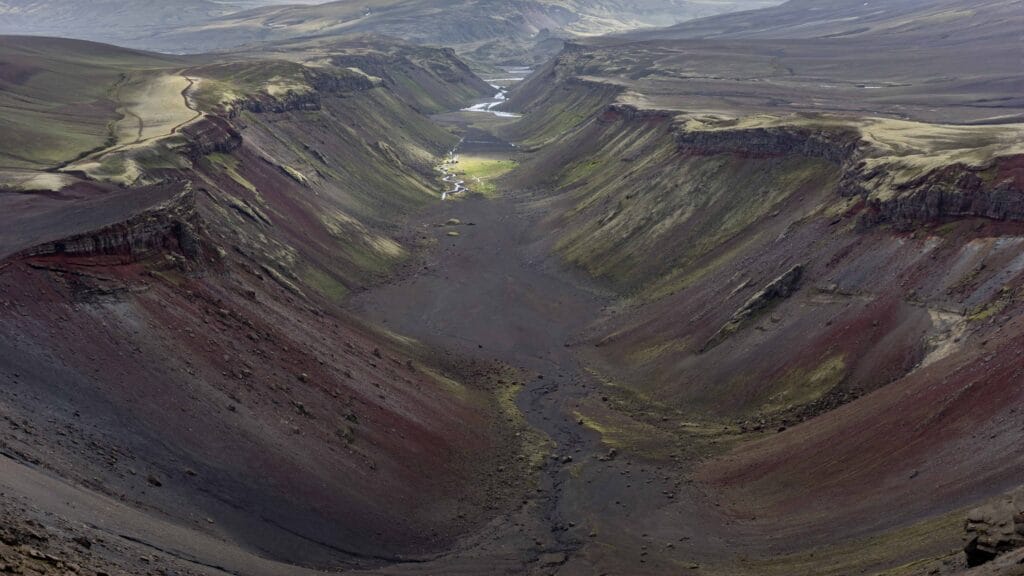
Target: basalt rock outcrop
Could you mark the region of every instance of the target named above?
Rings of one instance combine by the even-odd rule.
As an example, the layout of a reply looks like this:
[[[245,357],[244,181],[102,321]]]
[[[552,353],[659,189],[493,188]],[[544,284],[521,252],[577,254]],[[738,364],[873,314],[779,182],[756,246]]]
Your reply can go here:
[[[899,229],[909,229],[915,225],[950,218],[978,217],[999,220],[1024,221],[1024,178],[1021,174],[1024,158],[1018,155],[999,157],[984,165],[971,165],[959,161],[926,171],[907,181],[897,181],[893,174],[909,170],[898,161],[868,163],[865,159],[872,155],[872,149],[856,130],[839,128],[776,127],[734,130],[688,130],[680,126],[676,130],[676,142],[681,153],[694,156],[711,156],[726,154],[748,158],[778,158],[795,155],[828,161],[841,167],[843,173],[836,191],[840,197],[864,199],[857,223],[862,230],[880,224],[892,224]]]
[[[892,194],[882,198],[869,198],[866,212],[861,215],[859,224],[863,227],[881,223],[892,223],[900,227],[909,227],[916,223],[932,222],[945,218],[980,217],[997,220],[1024,221],[1024,180],[1016,167],[1024,164],[1024,156],[1010,156],[996,159],[988,166],[974,166],[958,163],[936,169],[903,184],[896,185]],[[877,171],[864,175],[854,172],[847,176],[846,183],[859,176],[862,183],[885,176]],[[850,186],[854,191],[864,194],[862,187]]]
[[[621,103],[613,103],[607,107],[606,111],[597,120],[601,122],[607,122],[623,120],[634,121],[651,121],[656,122],[660,121],[671,120],[674,115],[668,111],[649,109],[642,109],[632,105]]]
[[[1005,553],[1024,547],[1024,486],[997,500],[977,508],[968,513],[965,528],[965,552],[968,566],[978,566],[986,563]]]
[[[273,94],[266,92],[249,94],[230,103],[225,109],[226,117],[235,118],[242,110],[258,114],[265,113],[280,114],[293,111],[302,111],[313,112],[322,110],[324,97],[334,96],[339,97],[361,93],[379,87],[379,81],[354,71],[340,71],[327,72],[305,69],[302,81],[306,88],[288,90],[282,94]]]
[[[242,135],[226,120],[218,116],[207,115],[182,127],[180,131],[188,140],[184,151],[186,156],[193,160],[212,153],[229,153],[242,146]]]
[[[804,265],[797,265],[771,282],[763,289],[752,296],[732,317],[704,346],[701,351],[705,352],[719,345],[736,332],[747,322],[759,313],[780,301],[788,298],[798,290],[804,275],[805,269]]]
[[[175,250],[190,259],[197,258],[201,254],[200,223],[196,208],[195,192],[189,182],[180,182],[180,191],[169,199],[119,222],[95,230],[45,243],[24,251],[21,256],[28,257],[67,256],[76,257],[120,255],[134,261],[153,253],[167,249]]]
[[[250,112],[257,113],[283,113],[291,111],[318,111],[322,109],[321,96],[318,92],[288,92],[285,96],[277,97],[266,95],[255,96],[237,102],[240,107]]]
[[[823,159],[838,164],[844,164],[855,155],[861,143],[858,133],[851,129],[826,130],[794,127],[773,127],[733,130],[693,130],[677,129],[676,140],[680,152],[687,155],[708,156],[723,154],[732,154],[744,157],[767,158],[794,155]]]

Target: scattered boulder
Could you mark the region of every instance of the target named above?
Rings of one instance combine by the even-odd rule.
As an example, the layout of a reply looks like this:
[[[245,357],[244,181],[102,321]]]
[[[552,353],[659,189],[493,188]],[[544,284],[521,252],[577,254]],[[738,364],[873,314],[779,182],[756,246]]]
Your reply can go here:
[[[312,412],[304,403],[296,401],[292,401],[292,404],[295,409],[297,414],[309,418],[313,418],[314,416]]]
[[[541,566],[550,568],[551,567],[561,566],[567,562],[567,554],[560,552],[556,552],[554,553],[549,553],[541,555],[538,561]]]
[[[712,338],[706,343],[700,352],[705,352],[712,349],[720,344],[737,331],[747,322],[761,312],[776,304],[777,302],[788,298],[798,291],[804,276],[805,269],[804,265],[797,265],[771,282],[760,291],[752,296]],[[777,322],[781,322],[783,318],[779,317]]]
[[[1024,547],[1024,486],[999,499],[974,509],[968,513],[965,528],[965,552],[968,565],[972,567],[987,563],[1008,552]]]
[[[307,177],[303,174],[294,168],[285,165],[281,165],[280,167],[284,174],[285,174],[298,183],[304,186],[309,186],[309,181]]]

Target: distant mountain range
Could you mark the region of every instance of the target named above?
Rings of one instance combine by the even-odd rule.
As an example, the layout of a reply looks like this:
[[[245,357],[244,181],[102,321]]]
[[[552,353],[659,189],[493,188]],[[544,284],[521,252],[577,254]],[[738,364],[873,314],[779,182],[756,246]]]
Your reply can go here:
[[[70,0],[0,0],[0,34],[46,35],[101,41],[129,47],[175,53],[198,52],[230,48],[255,43],[330,35],[385,34],[420,43],[451,46],[479,61],[494,63],[519,63],[546,58],[558,50],[564,38],[621,32],[639,27],[667,26],[701,17],[777,4],[776,0],[512,0],[372,0],[357,2],[348,0],[311,6],[308,1],[278,7],[265,0],[186,0],[170,3],[153,0],[96,0],[85,2]]]
[[[980,0],[966,3],[961,0],[892,0],[885,2],[854,2],[846,0],[792,0],[761,11],[741,11],[683,23],[662,30],[629,32],[633,38],[684,39],[736,38],[761,39],[833,39],[869,36],[882,37],[897,37],[904,42],[915,37],[956,41],[957,37],[966,34],[992,42],[1019,43],[1021,26],[1024,21],[1024,3],[1020,0]]]

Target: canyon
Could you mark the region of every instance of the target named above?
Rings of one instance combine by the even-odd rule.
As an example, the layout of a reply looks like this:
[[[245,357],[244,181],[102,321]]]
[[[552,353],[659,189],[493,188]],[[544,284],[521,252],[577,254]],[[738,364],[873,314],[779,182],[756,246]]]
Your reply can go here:
[[[1024,78],[1019,40],[1024,21],[1020,1],[898,0],[880,4],[794,1],[642,30],[635,13],[661,13],[649,6],[613,9],[618,23],[536,44],[539,23],[511,33],[505,16],[492,32],[511,43],[441,33],[446,42],[403,32],[437,7],[423,2],[261,8],[241,15],[303,29],[311,20],[335,23],[314,35],[275,32],[242,49],[252,29],[225,15],[223,44],[203,45],[204,31],[165,27],[166,42],[223,50],[204,54],[158,54],[80,40],[0,35],[0,532],[0,572],[35,574],[693,574],[750,575],[1023,573],[1021,473],[1024,460]],[[350,32],[333,9],[385,23]],[[569,5],[575,23],[598,17]]]

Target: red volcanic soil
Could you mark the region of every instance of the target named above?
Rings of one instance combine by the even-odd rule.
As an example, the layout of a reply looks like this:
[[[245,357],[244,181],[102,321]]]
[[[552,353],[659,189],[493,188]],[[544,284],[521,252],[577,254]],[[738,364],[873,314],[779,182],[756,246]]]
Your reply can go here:
[[[773,437],[748,444],[725,459],[708,464],[701,473],[704,480],[725,488],[728,497],[737,499],[736,512],[763,518],[780,540],[819,524],[823,537],[834,537],[855,527],[861,531],[919,519],[939,510],[953,509],[1001,494],[1020,483],[1019,461],[1024,455],[1024,391],[1018,384],[1024,380],[1023,323],[1018,320],[999,324],[1002,330],[1016,335],[991,339],[981,350],[935,363],[849,405]]]
[[[231,271],[234,264],[205,256],[202,263],[189,263],[179,255],[164,253],[125,265],[123,256],[35,257],[7,262],[0,271],[0,402],[5,407],[1,440],[5,454],[99,494],[115,498],[161,522],[168,521],[280,561],[305,566],[337,566],[394,562],[447,549],[454,538],[485,517],[512,489],[494,470],[512,468],[512,441],[496,428],[487,391],[467,387],[456,395],[425,367],[438,364],[419,350],[388,339],[323,303],[300,301],[275,285]],[[479,368],[467,372],[453,364],[451,376],[484,382]]]

